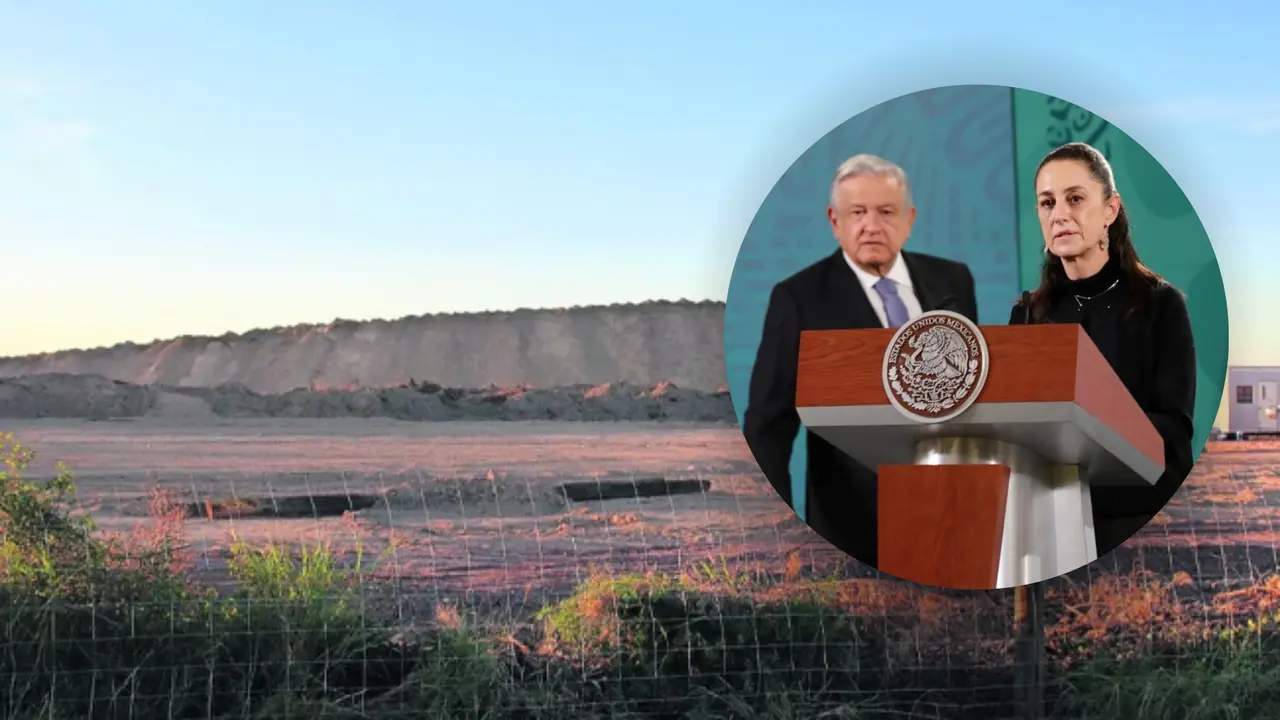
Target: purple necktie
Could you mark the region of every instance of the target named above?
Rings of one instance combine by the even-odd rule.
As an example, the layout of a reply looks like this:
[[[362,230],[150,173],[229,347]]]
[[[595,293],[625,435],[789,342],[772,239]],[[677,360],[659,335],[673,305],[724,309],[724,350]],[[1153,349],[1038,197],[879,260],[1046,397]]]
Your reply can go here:
[[[883,277],[875,283],[874,288],[880,296],[884,305],[888,328],[898,328],[908,321],[909,315],[906,307],[897,290],[896,284],[891,280]]]

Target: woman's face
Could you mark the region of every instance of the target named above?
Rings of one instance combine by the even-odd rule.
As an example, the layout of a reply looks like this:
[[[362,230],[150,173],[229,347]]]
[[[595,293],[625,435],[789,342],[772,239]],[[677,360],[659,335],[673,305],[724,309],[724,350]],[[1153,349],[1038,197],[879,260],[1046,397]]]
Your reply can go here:
[[[1114,192],[1110,198],[1105,198],[1103,185],[1093,178],[1085,164],[1075,160],[1055,160],[1046,164],[1040,171],[1036,180],[1038,214],[1046,249],[1062,259],[1075,258],[1100,250],[1101,243],[1107,237],[1107,228],[1115,219],[1120,207],[1120,198]]]

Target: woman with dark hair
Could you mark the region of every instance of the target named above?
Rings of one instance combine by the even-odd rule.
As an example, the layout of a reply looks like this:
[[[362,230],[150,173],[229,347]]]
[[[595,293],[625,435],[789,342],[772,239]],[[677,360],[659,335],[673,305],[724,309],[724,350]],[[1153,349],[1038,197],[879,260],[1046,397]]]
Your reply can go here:
[[[1196,373],[1195,350],[1186,302],[1181,292],[1141,262],[1132,243],[1128,218],[1109,163],[1099,151],[1085,143],[1070,143],[1053,150],[1039,165],[1035,177],[1038,213],[1044,241],[1044,259],[1039,287],[1013,309],[1010,324],[1041,323],[1080,323],[1162,437],[1165,445],[1165,472],[1153,486],[1136,488],[1097,487],[1091,490],[1098,557],[1110,552],[1143,527],[1174,495],[1194,465],[1191,449]]]

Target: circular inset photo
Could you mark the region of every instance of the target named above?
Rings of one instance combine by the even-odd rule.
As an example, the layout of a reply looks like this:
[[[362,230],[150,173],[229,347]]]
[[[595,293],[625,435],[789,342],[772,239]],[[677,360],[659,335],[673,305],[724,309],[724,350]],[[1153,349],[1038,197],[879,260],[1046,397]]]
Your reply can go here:
[[[971,589],[1010,588],[1053,579],[1113,551],[1158,515],[1189,475],[1211,431],[1223,394],[1229,352],[1225,289],[1210,240],[1189,201],[1161,165],[1122,131],[1088,110],[1038,92],[1001,86],[950,86],[905,95],[860,113],[819,139],[782,175],[759,209],[738,251],[727,299],[724,336],[729,391],[746,440],[765,477],[810,527],[845,554],[892,576],[940,587]]]

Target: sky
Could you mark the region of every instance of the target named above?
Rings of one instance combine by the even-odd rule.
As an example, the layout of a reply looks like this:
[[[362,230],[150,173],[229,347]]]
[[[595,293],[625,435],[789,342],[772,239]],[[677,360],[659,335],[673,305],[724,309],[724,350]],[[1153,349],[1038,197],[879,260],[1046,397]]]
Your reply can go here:
[[[1280,10],[1260,3],[1218,3],[1212,11],[1147,13],[1095,1],[1068,5],[955,3],[497,2],[392,1],[360,3],[227,0],[216,3],[0,2],[0,265],[5,291],[0,356],[347,318],[683,298],[723,300],[740,238],[771,185],[809,144],[858,111],[907,92],[941,85],[975,83],[1025,87],[1069,99],[1108,118],[1158,157],[1191,199],[1214,242],[1228,290],[1233,364],[1280,364],[1273,322],[1263,311],[1278,269],[1272,208],[1280,188],[1280,55],[1270,50]]]

